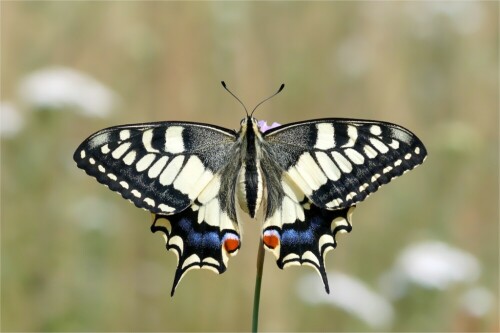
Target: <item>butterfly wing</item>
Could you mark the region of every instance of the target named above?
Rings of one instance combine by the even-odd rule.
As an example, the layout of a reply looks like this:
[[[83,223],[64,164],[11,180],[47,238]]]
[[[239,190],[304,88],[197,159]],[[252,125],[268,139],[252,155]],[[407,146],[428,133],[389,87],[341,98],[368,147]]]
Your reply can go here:
[[[102,130],[92,135],[79,146],[74,155],[77,165],[100,182],[132,202],[138,207],[151,211],[154,215],[154,221],[151,228],[153,232],[160,231],[164,233],[167,249],[175,252],[179,260],[172,290],[172,295],[178,283],[186,272],[193,268],[207,268],[222,274],[226,268],[228,256],[236,254],[241,244],[234,206],[234,188],[240,162],[235,157],[234,151],[237,147],[235,132],[222,128],[204,124],[181,122],[159,122],[154,123],[118,126]]]
[[[265,133],[267,150],[272,158],[297,185],[308,198],[318,207],[328,209],[340,209],[349,207],[363,200],[382,185],[410,170],[423,162],[427,154],[425,147],[419,139],[407,129],[391,123],[348,119],[321,119],[290,124],[277,128]]]
[[[336,247],[336,233],[341,232],[351,232],[351,216],[356,203],[363,200],[385,183],[422,163],[426,155],[425,148],[419,139],[409,131],[401,127],[390,123],[347,119],[321,119],[285,125],[264,133],[263,156],[263,171],[266,177],[268,198],[263,231],[264,246],[276,256],[278,267],[283,268],[293,265],[312,265],[322,277],[327,293],[329,291],[324,262],[326,252]]]
[[[178,284],[186,272],[192,269],[208,269],[220,274],[225,272],[229,257],[236,255],[240,247],[241,243],[235,208],[235,185],[241,163],[236,154],[229,154],[228,162],[214,177],[198,196],[192,205],[180,213],[173,215],[154,214],[154,220],[151,230],[155,232],[159,231],[164,233],[167,250],[174,251],[178,259],[178,263],[171,293],[173,295]]]

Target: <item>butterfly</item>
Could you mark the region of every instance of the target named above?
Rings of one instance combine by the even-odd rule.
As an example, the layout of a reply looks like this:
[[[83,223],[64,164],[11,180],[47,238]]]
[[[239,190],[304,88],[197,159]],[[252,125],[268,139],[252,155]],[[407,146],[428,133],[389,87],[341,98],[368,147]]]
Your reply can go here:
[[[178,258],[171,295],[184,275],[191,269],[208,269],[220,274],[226,270],[229,258],[236,255],[241,246],[240,222],[244,213],[263,222],[261,237],[263,246],[275,256],[278,267],[282,269],[293,265],[310,265],[320,274],[327,294],[329,289],[325,266],[325,254],[337,246],[336,234],[352,230],[352,214],[357,204],[383,185],[421,164],[427,155],[424,145],[412,132],[398,125],[380,121],[333,118],[310,120],[286,124],[263,132],[253,114],[256,108],[241,121],[239,131],[202,123],[175,121],[169,121],[115,126],[98,131],[81,143],[73,155],[77,166],[129,201],[153,214],[152,232],[163,232],[167,250],[173,251]],[[240,100],[222,82],[223,86],[242,104]]]

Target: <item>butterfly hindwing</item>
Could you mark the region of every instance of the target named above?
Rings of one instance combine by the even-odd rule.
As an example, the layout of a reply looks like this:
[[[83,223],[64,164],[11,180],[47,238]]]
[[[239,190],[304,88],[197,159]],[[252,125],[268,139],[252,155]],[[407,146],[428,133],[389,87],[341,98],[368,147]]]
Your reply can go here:
[[[410,170],[423,162],[426,156],[426,149],[419,139],[411,132],[397,125],[382,122],[342,119],[322,119],[289,124],[273,129],[264,134],[266,149],[271,157],[298,186],[316,206],[326,209],[341,209],[349,207],[363,200],[382,185]]]
[[[226,214],[215,212],[211,212],[217,215],[219,225],[211,225],[200,211],[201,207],[207,210],[206,206],[199,206],[193,205],[182,212],[174,215],[162,215],[154,214],[154,221],[151,227],[152,232],[163,231],[167,250],[173,251],[176,255],[178,261],[171,293],[173,295],[178,284],[187,271],[194,269],[209,269],[220,275],[226,270],[229,257],[237,254],[241,243],[236,221],[231,220]]]
[[[340,232],[350,232],[352,229],[352,221],[351,217],[355,206],[338,210],[331,210],[321,209],[307,202],[304,208],[304,221],[298,219],[292,223],[280,224],[278,220],[272,218],[267,221],[267,226],[263,231],[263,238],[265,247],[272,252],[276,258],[278,267],[282,269],[295,265],[308,265],[313,267],[320,275],[324,284],[326,292],[329,293],[329,287],[325,267],[325,257],[327,252],[335,248],[337,245],[336,235]],[[281,214],[285,213],[282,209]]]
[[[209,125],[184,122],[160,122],[144,124],[118,126],[102,130],[92,135],[81,144],[74,154],[74,158],[78,166],[102,183],[131,201],[138,207],[160,214],[173,214],[186,209],[220,169],[225,165],[236,137],[233,131]]]

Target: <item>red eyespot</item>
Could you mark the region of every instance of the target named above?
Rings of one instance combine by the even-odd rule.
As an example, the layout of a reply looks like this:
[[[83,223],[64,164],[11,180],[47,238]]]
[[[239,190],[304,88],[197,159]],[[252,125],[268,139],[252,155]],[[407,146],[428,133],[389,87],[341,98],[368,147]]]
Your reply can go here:
[[[263,238],[263,242],[267,247],[271,249],[275,249],[279,244],[280,240],[278,232],[275,230],[266,230],[264,233]]]
[[[229,253],[231,253],[235,251],[239,248],[240,243],[238,238],[236,236],[230,235],[228,234],[225,238],[223,242],[225,250]]]

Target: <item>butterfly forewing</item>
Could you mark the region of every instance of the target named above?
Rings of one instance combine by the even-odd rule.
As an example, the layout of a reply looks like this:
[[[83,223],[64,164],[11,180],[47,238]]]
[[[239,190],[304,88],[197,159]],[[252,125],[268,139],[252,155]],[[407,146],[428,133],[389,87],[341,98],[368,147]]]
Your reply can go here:
[[[155,213],[172,214],[185,210],[226,162],[235,138],[234,132],[213,126],[201,124],[180,122],[160,122],[147,124],[119,126],[105,129],[94,134],[82,143],[75,153],[74,158],[78,166],[102,183],[131,201],[138,207],[143,208]]]
[[[302,191],[316,206],[327,209],[340,209],[349,207],[362,200],[375,191],[382,185],[421,164],[426,156],[425,147],[415,135],[402,127],[393,124],[382,122],[342,119],[321,119],[286,125],[272,130],[265,134],[265,147],[271,157],[297,185]]]

